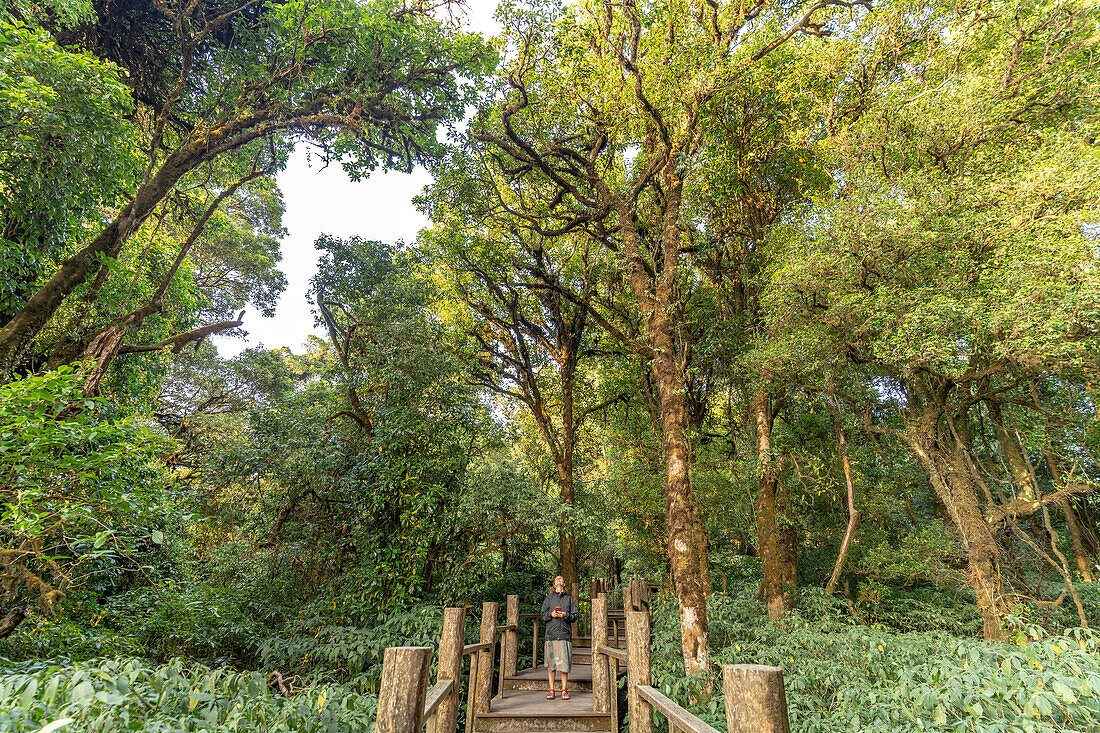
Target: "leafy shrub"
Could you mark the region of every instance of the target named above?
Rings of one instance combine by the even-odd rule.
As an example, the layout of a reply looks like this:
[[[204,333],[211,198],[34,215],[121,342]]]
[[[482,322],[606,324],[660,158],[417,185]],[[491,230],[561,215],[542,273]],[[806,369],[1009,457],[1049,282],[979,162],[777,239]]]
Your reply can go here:
[[[335,626],[331,625],[312,626],[304,621],[296,633],[268,637],[259,646],[259,655],[264,668],[277,668],[285,674],[289,672],[313,679],[349,681],[360,689],[377,690],[384,649],[389,646],[437,646],[442,625],[442,608],[426,605],[389,618],[384,622],[372,627]]]
[[[33,664],[0,673],[0,732],[35,731],[51,723],[65,731],[102,731],[139,730],[159,732],[200,730],[274,733],[288,731],[299,733],[371,730],[378,702],[375,697],[336,687],[311,687],[288,699],[273,693],[261,673],[211,669],[177,660],[163,666],[149,667],[139,660],[121,658],[74,666]]]
[[[815,618],[806,607],[790,615],[779,628],[759,608],[717,593],[709,602],[712,660],[715,665],[708,682],[720,690],[719,670],[722,663],[758,663],[783,667],[793,730],[803,733],[830,733],[842,731],[983,731],[991,733],[1045,733],[1100,730],[1100,634],[1076,627],[1063,635],[1044,637],[1044,629],[1033,626],[1018,633],[1014,643],[992,643],[938,632],[896,633],[883,628],[857,625],[834,611],[842,601],[818,599]],[[654,671],[656,684],[669,695],[720,729],[725,727],[722,703],[718,695],[691,702],[692,693],[700,689],[700,681],[683,678],[676,609],[672,603],[660,603],[656,609],[654,632]]]
[[[220,663],[249,663],[254,661],[259,642],[271,632],[261,622],[255,621],[230,590],[201,584],[195,585],[170,584],[165,587],[146,587],[113,597],[105,607],[98,621],[133,637],[149,657],[163,660],[177,656],[216,661]]]
[[[0,657],[13,661],[53,658],[61,664],[108,656],[136,656],[142,654],[142,647],[137,640],[111,629],[90,627],[67,618],[52,619],[40,616],[33,616],[26,620],[6,639],[0,641]]]
[[[97,412],[103,401],[83,399],[81,376],[69,366],[52,372],[13,380],[0,386],[0,536],[4,537],[5,552],[0,555],[0,589],[23,602],[34,601],[44,610],[54,613],[69,594],[78,591],[104,596],[127,586],[145,563],[162,554],[164,518],[171,513],[163,488],[163,467],[156,455],[168,447],[167,439],[137,419],[106,419]]]

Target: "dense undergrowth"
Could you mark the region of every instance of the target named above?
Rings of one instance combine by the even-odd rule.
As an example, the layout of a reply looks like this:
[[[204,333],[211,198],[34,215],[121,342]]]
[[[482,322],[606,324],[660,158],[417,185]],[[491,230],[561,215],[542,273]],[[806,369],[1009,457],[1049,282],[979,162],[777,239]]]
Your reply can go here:
[[[93,731],[141,730],[158,732],[193,731],[263,731],[324,732],[368,730],[374,718],[378,698],[336,686],[314,686],[293,697],[283,697],[271,691],[263,673],[215,669],[177,659],[166,665],[151,666],[135,658],[119,658],[62,666],[38,663],[23,663],[0,673],[0,731],[70,730]]]
[[[901,591],[878,600],[874,607],[804,589],[799,608],[779,626],[767,619],[750,575],[726,594],[714,593],[708,606],[714,672],[709,682],[719,690],[721,663],[762,663],[783,667],[793,732],[810,733],[849,731],[985,731],[991,733],[1085,732],[1100,729],[1100,634],[1079,627],[1055,634],[1022,619],[1011,643],[989,643],[973,637],[965,599],[942,591]],[[373,721],[383,649],[394,644],[435,645],[441,622],[441,607],[425,604],[375,624],[339,625],[318,617],[300,618],[263,636],[241,635],[246,622],[228,623],[226,608],[203,607],[195,600],[189,622],[177,624],[175,643],[197,651],[194,638],[205,635],[208,664],[176,658],[155,660],[168,643],[148,643],[154,634],[165,634],[164,616],[149,615],[147,628],[122,630],[104,625],[89,629],[62,620],[29,622],[0,647],[7,660],[0,675],[0,731],[36,731],[49,724],[70,721],[56,731],[336,731],[369,730]],[[653,640],[655,684],[722,731],[726,728],[720,696],[706,694],[693,702],[700,681],[683,677],[675,604],[663,598],[656,601]],[[266,678],[274,669],[296,682],[297,695],[282,697]],[[242,638],[248,638],[252,670],[214,662],[240,653]],[[1100,610],[1091,588],[1082,589],[1090,611]],[[476,612],[469,615],[468,639],[476,637]]]
[[[802,606],[779,626],[768,620],[746,586],[744,595],[713,595],[708,606],[714,672],[709,682],[717,691],[722,687],[717,665],[725,663],[760,663],[783,668],[792,729],[804,733],[830,733],[844,731],[982,731],[988,733],[1088,732],[1100,729],[1100,634],[1078,627],[1051,635],[1043,627],[1021,623],[1012,643],[993,643],[957,634],[959,610],[949,594],[910,597],[902,607],[877,611],[905,628],[905,617],[910,613],[909,626],[923,631],[903,632],[884,623],[859,624],[847,604],[811,588],[803,592]],[[657,686],[721,730],[725,728],[721,698],[709,695],[694,704],[691,699],[700,681],[683,678],[676,607],[665,602],[657,607],[654,630],[654,666]]]

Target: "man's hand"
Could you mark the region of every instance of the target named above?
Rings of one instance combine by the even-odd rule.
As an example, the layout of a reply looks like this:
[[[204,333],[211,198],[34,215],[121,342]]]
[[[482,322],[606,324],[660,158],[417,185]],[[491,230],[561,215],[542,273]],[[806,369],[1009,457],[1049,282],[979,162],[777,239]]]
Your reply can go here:
[[[552,617],[559,618],[565,617],[565,615],[566,615],[564,611],[558,611],[556,610],[551,613]]]

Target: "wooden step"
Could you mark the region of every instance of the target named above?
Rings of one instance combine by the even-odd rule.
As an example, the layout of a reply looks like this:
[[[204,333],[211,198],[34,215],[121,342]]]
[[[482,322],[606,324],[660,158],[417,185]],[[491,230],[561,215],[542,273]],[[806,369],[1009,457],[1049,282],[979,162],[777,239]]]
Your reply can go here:
[[[504,678],[506,690],[540,690],[544,695],[548,688],[547,668],[543,666],[536,669],[528,669],[520,671],[515,676],[508,676]],[[582,692],[590,692],[592,688],[592,669],[590,665],[584,664],[573,664],[568,677],[568,688],[571,694],[575,691]],[[556,684],[560,687],[560,678],[556,678]]]
[[[551,733],[611,731],[615,728],[610,714],[593,712],[592,692],[570,692],[571,699],[567,701],[557,697],[552,700],[546,699],[544,690],[517,690],[491,701],[490,712],[475,715],[474,733]]]

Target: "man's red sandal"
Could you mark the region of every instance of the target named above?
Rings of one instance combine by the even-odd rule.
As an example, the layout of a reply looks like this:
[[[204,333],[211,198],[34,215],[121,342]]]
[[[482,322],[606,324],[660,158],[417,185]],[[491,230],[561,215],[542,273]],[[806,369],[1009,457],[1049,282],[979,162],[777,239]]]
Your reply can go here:
[[[549,699],[554,699],[555,697],[555,692],[552,688],[547,694],[546,698]]]
[[[563,700],[569,700],[570,696],[568,692],[564,690],[563,690],[561,696]]]

